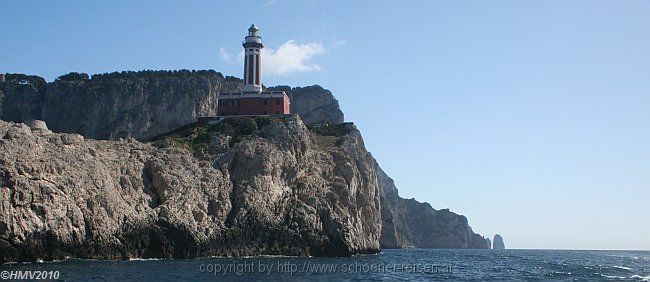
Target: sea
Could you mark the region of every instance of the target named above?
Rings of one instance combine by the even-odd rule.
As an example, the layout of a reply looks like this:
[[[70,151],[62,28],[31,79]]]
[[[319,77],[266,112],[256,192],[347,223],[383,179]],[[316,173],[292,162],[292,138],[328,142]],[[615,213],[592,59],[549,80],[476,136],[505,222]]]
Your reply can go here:
[[[76,281],[182,281],[190,280],[209,281],[298,281],[309,280],[332,281],[426,281],[449,280],[457,281],[470,280],[579,280],[587,281],[604,280],[650,281],[650,251],[596,251],[574,250],[478,250],[456,249],[403,249],[399,250],[385,250],[375,255],[359,255],[347,258],[294,257],[274,256],[235,258],[217,257],[193,259],[140,259],[121,261],[69,259],[65,261],[1,264],[2,280],[21,278],[29,279],[44,278],[53,280]]]

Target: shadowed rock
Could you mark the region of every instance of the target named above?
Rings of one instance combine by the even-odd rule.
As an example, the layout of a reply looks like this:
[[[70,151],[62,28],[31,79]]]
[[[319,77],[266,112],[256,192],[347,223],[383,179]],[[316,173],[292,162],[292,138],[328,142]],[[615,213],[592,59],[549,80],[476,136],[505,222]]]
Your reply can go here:
[[[267,122],[237,125],[251,130],[245,134],[237,130],[225,134],[190,132],[192,138],[168,135],[151,144],[137,142],[183,127],[195,130],[197,117],[214,115],[217,111],[216,93],[240,91],[242,80],[212,71],[183,71],[126,72],[89,76],[81,73],[70,73],[49,84],[37,76],[9,74],[5,82],[0,82],[0,118],[15,121],[43,120],[51,130],[69,134],[53,134],[42,126],[4,123],[1,133],[0,185],[5,201],[1,204],[0,249],[5,259],[31,260],[35,258],[80,257],[120,258],[127,257],[190,257],[216,254],[227,255],[282,254],[344,255],[378,251],[380,241],[383,248],[423,247],[446,248],[484,248],[488,243],[470,228],[465,217],[446,210],[435,210],[429,204],[400,198],[393,182],[365,150],[361,136],[353,125],[343,124],[344,116],[331,92],[319,86],[291,88],[285,85],[268,89],[285,90],[291,99],[291,111],[301,117],[302,121]],[[328,123],[332,126],[307,130],[304,124]],[[89,139],[111,139],[120,141],[98,141]]]
[[[8,74],[5,82],[0,82],[0,119],[7,121],[24,122],[31,120],[44,120],[54,132],[78,133],[88,138],[113,140],[130,137],[141,140],[153,137],[197,121],[197,117],[217,115],[218,93],[241,91],[242,81],[234,77],[225,77],[221,74],[212,70],[196,71],[180,70],[182,71],[163,71],[119,72],[95,75],[89,78],[87,74],[72,73],[61,76],[55,81],[47,84],[42,77],[19,74]],[[286,86],[268,88],[286,91],[291,100],[291,112],[300,115],[306,124],[318,123],[342,123],[344,119],[338,103],[330,91],[314,84],[314,86],[290,88]]]
[[[382,248],[471,248],[482,249],[489,248],[484,238],[473,232],[467,221],[466,217],[449,211],[448,209],[436,210],[430,204],[418,202],[414,199],[404,199],[400,197],[392,179],[386,175],[376,162],[375,164],[379,175],[378,181],[381,189],[382,235],[380,242]]]
[[[498,234],[495,234],[493,240],[493,249],[497,250],[501,250],[505,249],[505,245],[502,236]]]
[[[100,141],[87,139],[75,134],[57,134],[39,130],[33,131],[25,125],[0,121],[0,257],[0,262],[62,259],[66,257],[95,258],[167,257],[186,258],[201,256],[285,255],[348,256],[355,253],[378,253],[381,222],[378,184],[373,160],[365,149],[360,135],[354,126],[347,126],[345,134],[338,136],[320,136],[308,130],[296,115],[282,120],[263,120],[239,119],[226,126],[209,127],[198,125],[184,133],[160,137],[152,145],[131,139],[119,141]],[[246,124],[252,125],[251,130],[231,131],[232,127],[245,128]],[[220,152],[209,152],[212,146],[227,148]]]

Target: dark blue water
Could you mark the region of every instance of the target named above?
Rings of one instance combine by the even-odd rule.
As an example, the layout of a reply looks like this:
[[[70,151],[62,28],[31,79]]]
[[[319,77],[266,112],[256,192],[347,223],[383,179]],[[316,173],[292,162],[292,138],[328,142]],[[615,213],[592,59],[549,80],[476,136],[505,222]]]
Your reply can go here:
[[[180,280],[219,280],[240,281],[263,280],[378,280],[511,280],[534,279],[567,280],[617,280],[650,281],[650,251],[576,251],[554,250],[461,250],[411,249],[409,250],[386,250],[377,255],[362,255],[349,258],[304,258],[282,257],[230,258],[208,258],[189,260],[146,260],[124,261],[70,260],[65,261],[28,264],[7,264],[0,266],[3,272],[32,271],[58,271],[59,279],[71,281],[84,280],[115,280],[136,281],[161,280],[165,281]]]

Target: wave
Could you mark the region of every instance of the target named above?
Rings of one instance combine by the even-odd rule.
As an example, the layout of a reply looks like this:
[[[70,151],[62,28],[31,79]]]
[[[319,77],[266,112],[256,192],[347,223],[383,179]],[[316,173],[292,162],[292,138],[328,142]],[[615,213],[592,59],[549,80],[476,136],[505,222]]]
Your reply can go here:
[[[629,278],[634,279],[639,279],[643,281],[650,281],[650,275],[647,276],[633,275]]]
[[[155,261],[166,260],[170,260],[172,259],[160,258],[129,258],[128,261]]]
[[[625,270],[628,271],[632,271],[633,269],[629,267],[621,266],[620,266],[615,265],[611,267],[614,268]]]
[[[313,256],[302,256],[282,255],[256,255],[252,256],[211,256],[199,257],[194,260],[213,259],[244,259],[265,258],[313,258]]]
[[[628,277],[623,276],[619,276],[607,275],[601,274],[602,277],[608,279],[616,279],[618,280],[625,279]]]

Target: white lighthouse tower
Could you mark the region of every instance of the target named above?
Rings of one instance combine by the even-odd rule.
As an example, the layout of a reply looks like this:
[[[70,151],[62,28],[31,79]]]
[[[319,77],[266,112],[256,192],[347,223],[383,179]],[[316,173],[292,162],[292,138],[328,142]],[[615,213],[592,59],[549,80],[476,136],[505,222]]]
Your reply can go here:
[[[262,70],[261,49],[265,46],[263,46],[261,37],[257,35],[259,30],[254,24],[248,29],[248,36],[245,37],[245,42],[241,45],[245,48],[244,73],[244,81],[243,92],[256,92],[258,93],[262,91]]]
[[[285,91],[279,90],[272,90],[262,91],[262,64],[261,51],[263,47],[262,40],[258,33],[259,29],[255,25],[251,25],[242,45],[245,49],[244,56],[244,76],[243,91],[231,93],[220,93],[218,97],[219,101],[218,108],[218,116],[224,117],[231,116],[254,116],[277,115],[286,115],[290,114],[290,100]]]

